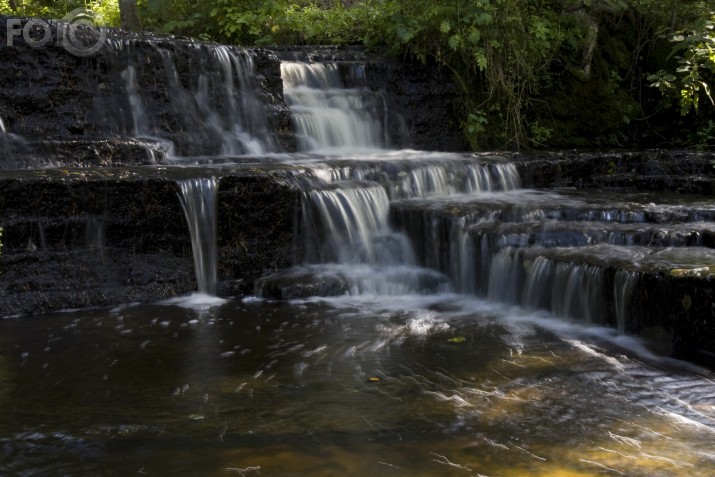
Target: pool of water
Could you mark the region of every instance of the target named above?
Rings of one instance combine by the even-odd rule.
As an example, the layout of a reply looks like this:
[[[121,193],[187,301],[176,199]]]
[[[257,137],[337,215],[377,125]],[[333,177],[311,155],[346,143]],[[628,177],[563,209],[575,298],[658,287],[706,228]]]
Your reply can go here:
[[[287,302],[248,299],[202,304],[182,301],[0,320],[0,475],[93,475],[448,476],[547,476],[618,475],[640,476],[715,475],[715,383],[712,372],[691,365],[652,356],[640,342],[606,331],[455,294],[423,296],[334,298]]]

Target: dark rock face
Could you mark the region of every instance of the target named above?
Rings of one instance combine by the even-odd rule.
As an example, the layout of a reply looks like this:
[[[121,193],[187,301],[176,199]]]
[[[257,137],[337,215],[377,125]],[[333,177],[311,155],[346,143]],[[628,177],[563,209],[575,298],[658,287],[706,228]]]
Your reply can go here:
[[[445,70],[412,63],[401,63],[393,61],[369,63],[366,67],[368,81],[372,88],[386,91],[394,109],[401,117],[410,135],[413,149],[449,151],[468,151],[468,145],[461,130],[460,121],[464,116],[460,94],[449,73]],[[389,130],[397,131],[401,125],[393,124]]]
[[[219,276],[227,278],[238,278],[255,276],[266,270],[283,268],[292,264],[296,259],[296,242],[294,238],[300,218],[300,192],[287,183],[278,173],[269,173],[261,172],[230,175],[222,178],[218,193],[218,216]]]
[[[158,171],[120,169],[100,170],[91,171],[71,170],[7,173],[0,181],[0,208],[3,212],[2,219],[4,247],[0,259],[0,307],[3,315],[30,314],[61,309],[107,305],[137,301],[154,301],[190,292],[196,288],[190,238],[178,197],[177,179]],[[264,270],[289,266],[293,258],[293,233],[299,195],[278,173],[258,170],[244,170],[221,177],[218,193],[218,212],[220,227],[218,238],[220,279],[245,278]],[[252,291],[250,279],[227,293]]]
[[[232,133],[230,124],[221,124],[217,118],[231,118],[249,134],[259,138],[269,150],[294,150],[295,146],[290,127],[290,115],[283,99],[279,62],[271,52],[208,44],[161,36],[138,35],[111,29],[101,31],[108,37],[97,53],[84,57],[76,56],[66,50],[58,39],[58,23],[50,22],[52,37],[46,46],[38,47],[29,46],[23,37],[7,30],[7,17],[0,17],[0,39],[12,38],[13,46],[0,48],[0,61],[3,71],[0,81],[0,114],[8,132],[33,140],[60,139],[82,139],[116,137],[151,137],[173,142],[178,155],[217,155],[225,146],[224,132]],[[29,20],[23,19],[16,29],[23,27]]]
[[[603,188],[626,188],[632,190],[659,191],[670,191],[695,194],[715,194],[715,153],[695,153],[660,150],[634,152],[562,152],[515,154],[510,157],[515,161],[525,187],[547,188],[552,187]]]

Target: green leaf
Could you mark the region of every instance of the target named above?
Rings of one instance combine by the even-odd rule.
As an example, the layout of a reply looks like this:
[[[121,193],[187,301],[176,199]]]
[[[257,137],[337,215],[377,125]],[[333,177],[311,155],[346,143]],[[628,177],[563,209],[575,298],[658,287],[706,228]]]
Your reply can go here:
[[[451,30],[451,26],[449,22],[447,21],[442,21],[439,28],[442,33],[447,33]]]
[[[407,43],[415,37],[415,31],[408,28],[404,25],[397,25],[397,36],[403,43]]]
[[[461,46],[463,42],[461,35],[457,34],[450,36],[448,43],[451,49],[455,51],[457,51]]]
[[[448,339],[447,341],[454,343],[461,343],[466,341],[466,338],[463,336],[458,336]]]
[[[163,26],[163,31],[170,33],[175,29],[178,23],[177,21],[173,20],[168,22]]]
[[[487,57],[486,56],[483,50],[479,49],[481,50],[474,53],[474,59],[480,71],[485,71],[487,67],[488,63]]]
[[[488,13],[483,13],[479,15],[478,15],[476,19],[476,23],[483,26],[488,25],[492,23],[492,15]]]
[[[470,28],[469,30],[468,37],[468,41],[474,46],[475,46],[479,45],[481,38],[481,31],[475,28]]]

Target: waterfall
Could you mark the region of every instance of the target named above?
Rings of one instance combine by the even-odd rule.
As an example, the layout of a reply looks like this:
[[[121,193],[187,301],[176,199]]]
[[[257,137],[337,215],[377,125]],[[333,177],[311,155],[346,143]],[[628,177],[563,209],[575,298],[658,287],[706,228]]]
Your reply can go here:
[[[501,190],[505,191],[517,189],[520,185],[519,175],[514,164],[479,164],[469,163],[465,164],[436,164],[414,169],[407,174],[400,185],[400,196],[407,198],[412,197],[442,196],[460,193],[475,194],[475,193]]]
[[[373,184],[322,190],[314,190],[307,193],[309,200],[309,208],[317,212],[317,225],[323,238],[307,240],[307,243],[324,243],[319,258],[321,262],[334,261],[344,264],[400,265],[414,265],[414,255],[405,236],[394,232],[388,222],[389,206],[388,197],[383,187]],[[305,215],[311,216],[309,209]]]
[[[513,164],[483,163],[475,157],[426,155],[405,159],[401,157],[378,159],[371,156],[354,160],[342,160],[336,163],[308,166],[313,178],[304,194],[303,207],[303,241],[305,245],[304,264],[339,264],[341,278],[348,274],[351,292],[390,294],[418,290],[428,274],[433,276],[426,280],[434,282],[434,273],[417,267],[418,262],[407,234],[395,230],[390,223],[390,215],[395,199],[417,199],[513,188],[519,185],[518,174]],[[470,238],[465,231],[470,222],[466,219],[456,222],[443,242],[439,220],[424,219],[431,225],[429,232],[433,246],[422,253],[425,266],[448,274],[461,290],[476,288],[468,257],[473,254]],[[365,273],[366,266],[375,268],[373,273]]]
[[[517,305],[520,304],[519,297],[519,285],[522,281],[522,263],[518,252],[511,249],[506,249],[492,257],[489,272],[488,289],[487,296],[491,300]]]
[[[489,299],[523,306],[528,309],[536,310],[541,309],[549,311],[558,317],[571,318],[590,323],[604,323],[606,318],[604,307],[605,299],[605,277],[603,267],[581,263],[557,262],[540,255],[534,257],[526,256],[522,253],[523,249],[507,248],[494,255],[491,263],[488,290]]]
[[[6,127],[3,120],[1,116],[0,117],[0,133],[5,133],[7,132]]]
[[[227,46],[218,46],[212,51],[223,69],[223,94],[227,101],[227,121],[224,126],[218,126],[219,132],[223,138],[221,154],[226,156],[245,154],[261,154],[274,147],[268,133],[265,111],[254,91],[256,87],[255,70],[252,57],[247,54],[237,55]],[[203,82],[202,86],[199,103],[203,109],[210,109],[207,83]]]
[[[223,156],[256,155],[275,150],[274,140],[268,129],[267,106],[256,93],[260,88],[252,54],[239,48],[198,43],[186,43],[183,48],[170,49],[159,43],[150,43],[151,48],[138,51],[132,40],[111,42],[107,59],[121,69],[115,89],[125,93],[119,98],[113,88],[107,87],[95,100],[97,121],[118,132],[170,144],[167,148],[171,157],[194,156]],[[149,82],[145,64],[153,64],[155,77]]]
[[[133,134],[138,137],[148,134],[151,129],[147,115],[140,95],[137,86],[136,67],[130,64],[121,74],[125,82],[125,88],[127,99],[129,103],[133,127]]]
[[[513,190],[520,187],[520,177],[515,165],[511,163],[483,163],[477,159],[458,156],[425,154],[421,157],[410,156],[408,151],[386,151],[379,154],[380,159],[374,159],[370,156],[353,161],[343,161],[330,165],[327,169],[323,166],[312,166],[310,171],[322,181],[328,183],[355,180],[376,182],[386,188],[390,200],[444,196],[456,194],[470,194],[501,190]]]
[[[613,288],[616,320],[617,330],[622,334],[627,331],[627,322],[629,301],[637,285],[640,278],[638,273],[625,270],[618,270],[615,275]]]
[[[179,181],[180,193],[179,197],[188,225],[191,238],[192,249],[198,292],[210,295],[215,295],[217,290],[217,225],[216,194],[218,182],[216,178],[194,178]]]
[[[386,126],[388,122],[386,101],[384,97],[363,87],[346,87],[337,64],[281,62],[281,68],[286,102],[291,110],[294,127],[300,149],[306,151],[315,151],[338,150],[353,153],[360,150],[374,150],[389,146],[389,139],[386,133]],[[351,64],[350,76],[360,79],[364,77],[364,66]]]

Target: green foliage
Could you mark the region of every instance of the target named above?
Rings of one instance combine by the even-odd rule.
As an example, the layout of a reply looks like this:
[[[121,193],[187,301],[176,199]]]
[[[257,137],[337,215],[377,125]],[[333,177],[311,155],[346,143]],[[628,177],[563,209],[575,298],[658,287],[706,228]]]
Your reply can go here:
[[[676,66],[674,70],[661,70],[647,78],[651,81],[652,86],[657,87],[663,94],[676,100],[680,106],[681,114],[685,116],[691,112],[698,113],[702,99],[707,99],[710,103],[715,105],[711,89],[711,84],[715,79],[715,13],[711,13],[711,18],[705,18],[690,30],[678,32],[671,37],[675,45],[670,56],[676,60]]]
[[[538,145],[542,145],[546,144],[551,137],[553,133],[553,129],[540,125],[538,121],[535,121],[529,124],[530,139],[534,144]]]
[[[486,131],[489,122],[485,111],[475,111],[468,114],[465,122],[463,126],[463,130],[471,148],[475,150],[480,149],[480,138]]]
[[[73,10],[81,8],[91,11],[95,14],[95,20],[99,26],[119,26],[119,11],[118,0],[36,0],[32,1],[28,0],[16,0],[17,10],[14,12],[8,0],[0,0],[0,14],[11,14],[32,17],[51,18],[60,19]]]
[[[436,62],[450,68],[466,97],[466,119],[464,129],[472,146],[487,144],[480,136],[489,136],[496,146],[518,148],[528,144],[529,127],[524,116],[534,96],[544,84],[550,81],[548,67],[554,56],[565,40],[564,30],[560,27],[560,17],[556,10],[543,7],[547,2],[532,0],[460,0],[449,2],[438,2],[426,0],[398,0],[391,2],[395,11],[383,26],[384,41],[396,51],[406,50],[421,62]],[[542,139],[547,129],[537,128]]]
[[[312,2],[289,2],[278,0],[236,2],[232,0],[215,0],[209,14],[217,27],[218,37],[223,41],[245,44],[349,44],[353,43],[376,44],[382,42],[380,29],[375,27],[384,20],[391,2],[383,2],[368,0],[356,3],[349,8],[337,1],[330,9]]]
[[[209,17],[212,2],[195,2],[184,0],[138,0],[137,3],[143,27],[149,30],[163,33],[190,36],[206,40],[212,39],[217,36],[218,30]]]
[[[704,124],[697,129],[695,135],[695,144],[698,149],[704,149],[709,146],[715,145],[715,123],[712,119],[708,119],[707,123]],[[713,162],[714,168],[715,166],[715,162]]]

